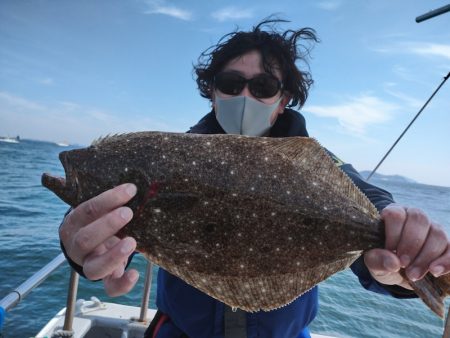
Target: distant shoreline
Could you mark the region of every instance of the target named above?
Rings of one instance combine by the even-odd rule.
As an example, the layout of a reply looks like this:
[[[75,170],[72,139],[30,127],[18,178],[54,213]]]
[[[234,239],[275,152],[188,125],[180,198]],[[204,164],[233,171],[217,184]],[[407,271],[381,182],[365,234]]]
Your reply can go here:
[[[372,177],[374,179],[387,181],[391,181],[407,183],[421,183],[413,179],[400,175],[396,174],[390,175],[375,173]],[[367,170],[364,170],[359,172],[366,180],[369,175],[370,175],[371,171]]]
[[[450,188],[449,186],[432,184],[420,182],[410,178],[400,175],[394,174],[392,175],[376,173],[371,177],[371,182],[374,181],[382,182],[387,183],[396,183],[424,185],[433,187],[437,187]],[[367,180],[367,178],[371,172],[370,170],[362,170],[364,171],[359,171],[360,175],[365,179]]]

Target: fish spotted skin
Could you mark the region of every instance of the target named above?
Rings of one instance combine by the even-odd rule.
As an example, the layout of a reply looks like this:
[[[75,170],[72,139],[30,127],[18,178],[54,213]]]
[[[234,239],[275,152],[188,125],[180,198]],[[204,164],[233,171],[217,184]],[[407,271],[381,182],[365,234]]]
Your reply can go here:
[[[44,174],[43,183],[71,206],[76,206],[106,190],[126,182],[135,183],[139,193],[127,204],[135,211],[132,221],[117,234],[121,237],[132,236],[137,240],[138,248],[147,258],[204,292],[227,304],[247,311],[270,310],[288,304],[326,278],[347,267],[366,250],[384,245],[383,225],[376,209],[367,198],[335,164],[326,152],[314,139],[302,137],[282,138],[271,138],[230,135],[206,135],[151,132],[142,132],[109,137],[95,142],[91,147],[61,153],[60,158],[66,172],[66,181]]]

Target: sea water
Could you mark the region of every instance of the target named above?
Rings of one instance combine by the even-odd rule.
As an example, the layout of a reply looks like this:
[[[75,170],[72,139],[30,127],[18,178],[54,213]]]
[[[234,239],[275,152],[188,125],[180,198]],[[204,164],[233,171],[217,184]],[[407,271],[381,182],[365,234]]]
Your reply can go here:
[[[67,206],[52,193],[41,186],[40,177],[43,172],[64,176],[62,167],[58,159],[58,153],[71,148],[64,148],[52,143],[24,140],[19,143],[13,144],[0,142],[0,298],[2,298],[59,254],[58,227]],[[350,270],[346,270],[331,277],[320,285],[320,308],[318,316],[310,327],[313,332],[327,334],[339,337],[440,337],[442,333],[443,321],[436,316],[418,299],[402,300],[380,295],[364,290]],[[2,333],[3,337],[34,337],[41,327],[65,305],[70,271],[69,266],[65,262],[62,267],[55,271],[47,280],[28,295],[22,302],[8,313]],[[391,192],[399,203],[422,208],[435,220],[443,225],[450,234],[450,188],[411,183],[384,181],[377,180],[372,182]],[[81,278],[78,293],[78,298],[90,299],[93,294],[103,301],[111,301],[136,306],[140,305],[146,263],[140,255],[133,259],[132,266],[140,271],[141,278],[134,290],[127,295],[115,298],[108,297],[103,290],[103,282],[91,282]],[[156,277],[154,274],[150,306],[155,307],[155,288]]]

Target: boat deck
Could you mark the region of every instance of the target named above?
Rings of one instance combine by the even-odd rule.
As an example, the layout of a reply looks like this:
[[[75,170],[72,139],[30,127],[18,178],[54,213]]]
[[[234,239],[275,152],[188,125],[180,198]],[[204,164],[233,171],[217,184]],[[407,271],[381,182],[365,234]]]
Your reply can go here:
[[[97,298],[93,297],[90,301],[78,300],[76,305],[75,314],[73,321],[74,334],[73,338],[97,338],[101,337],[120,338],[142,338],[146,329],[156,312],[154,309],[149,309],[147,313],[147,322],[141,322],[137,321],[140,315],[140,308],[120,304],[100,302]],[[44,328],[37,334],[35,338],[43,338],[54,337],[55,332],[62,330],[64,323],[65,309],[62,309],[54,318],[50,320]],[[312,338],[334,338],[334,337],[312,334]]]

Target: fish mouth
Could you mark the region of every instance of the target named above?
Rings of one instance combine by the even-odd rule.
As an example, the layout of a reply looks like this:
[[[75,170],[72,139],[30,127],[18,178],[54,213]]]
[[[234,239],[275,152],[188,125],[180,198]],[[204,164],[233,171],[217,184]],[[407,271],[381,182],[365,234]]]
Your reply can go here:
[[[60,189],[64,189],[66,185],[66,179],[62,177],[60,177],[54,176],[48,173],[44,173],[42,176],[42,184],[46,187],[50,189],[50,188],[57,187]]]
[[[41,179],[42,185],[55,193],[61,199],[68,204],[72,206],[76,203],[77,190],[77,180],[76,173],[73,169],[69,162],[68,157],[68,152],[62,152],[59,156],[61,162],[64,168],[66,178],[55,176],[48,173],[44,173]]]
[[[41,181],[42,185],[53,192],[66,203],[71,204],[69,201],[67,191],[68,191],[66,187],[66,179],[65,179],[61,177],[54,176],[48,173],[44,173],[41,178]]]

